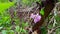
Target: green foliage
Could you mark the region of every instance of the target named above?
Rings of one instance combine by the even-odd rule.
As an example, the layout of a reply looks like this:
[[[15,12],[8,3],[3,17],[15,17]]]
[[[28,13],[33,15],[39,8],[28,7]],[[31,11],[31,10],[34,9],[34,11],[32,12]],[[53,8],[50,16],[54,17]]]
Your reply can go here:
[[[42,32],[42,34],[47,34],[47,31],[46,26],[45,28],[44,26],[40,28]]]
[[[7,31],[6,30],[2,30],[2,34],[7,34]]]
[[[16,22],[14,22],[15,24],[14,28],[15,26],[15,28],[13,32],[13,30],[11,30],[12,26],[11,22],[12,20],[11,21],[11,16],[8,10],[10,7],[14,6],[14,5],[16,1],[12,2],[9,2],[9,0],[5,0],[4,2],[4,0],[0,0],[0,28],[1,32],[3,33],[1,34],[14,34],[14,32],[15,30],[17,32],[20,34],[21,33],[26,33],[27,34],[27,32],[24,28],[28,26],[29,26],[27,22],[23,22],[25,21],[20,22],[20,20],[17,16],[17,12],[15,10],[14,12],[14,16],[13,20]],[[25,7],[26,4],[28,6],[35,2],[40,2],[40,0],[35,0],[37,1],[33,0],[22,0],[22,3]],[[7,30],[2,30],[1,29],[5,29]],[[16,6],[15,5],[15,7],[16,7]]]
[[[27,33],[27,31],[25,29],[21,28],[20,29],[20,33]]]
[[[17,25],[15,30],[18,32],[20,31],[20,27],[18,26]]]
[[[60,3],[60,0],[58,0],[59,1]]]
[[[20,24],[20,18],[19,20],[16,16],[15,20],[15,24],[18,25]]]
[[[10,26],[11,18],[9,11],[7,9],[9,9],[11,6],[14,6],[14,2],[5,2],[3,3],[3,2],[0,2],[0,26],[4,26],[7,27],[7,26]],[[1,1],[1,0],[0,0]],[[2,1],[3,1],[3,0]]]
[[[14,34],[14,31],[12,30],[7,31],[8,34]]]
[[[56,26],[60,26],[60,15],[56,15],[55,18],[57,23]]]
[[[27,5],[25,6],[31,6],[33,3],[37,2],[41,3],[41,0],[22,0],[21,2],[23,6]]]
[[[41,15],[44,15],[44,8],[42,8],[40,12]]]
[[[16,27],[15,31],[19,33],[27,33],[27,32],[24,28],[17,26]]]
[[[7,0],[3,1],[5,0],[0,0],[0,2],[4,2],[2,3],[7,2],[10,0]]]
[[[22,33],[20,34],[24,33],[28,33],[27,32],[24,28],[28,26],[28,25],[27,21],[26,24],[23,20],[23,18],[21,23],[20,21],[16,16],[15,22],[16,26],[15,27],[15,31],[19,33],[19,34]],[[16,14],[16,13],[15,12],[15,14]]]
[[[14,34],[14,31],[12,30],[2,30],[2,34]]]
[[[53,26],[53,24],[51,24],[47,26],[49,27],[47,28],[51,29]]]
[[[34,2],[37,2],[41,4],[41,0],[37,0]]]
[[[3,28],[1,25],[0,30]]]
[[[8,12],[6,10],[6,12],[0,15],[0,26],[3,24],[8,25],[6,24],[10,24],[11,18],[9,14],[4,14]]]
[[[11,17],[9,11],[6,9],[8,9],[13,6],[14,6],[14,2],[1,2],[1,0],[0,1],[0,30],[4,28],[6,28],[7,30],[2,30],[2,34],[8,34],[8,30],[11,32],[10,33],[10,34],[14,34],[12,30],[10,30],[11,28]],[[3,1],[4,0],[2,0],[2,1]]]
[[[29,3],[29,0],[22,0],[22,3],[27,4]]]
[[[20,30],[24,33],[26,33],[28,32],[24,29]]]
[[[7,3],[0,3],[0,13],[3,13],[1,12],[9,8],[14,5],[14,2],[9,2]]]
[[[60,28],[59,28],[57,29],[56,30],[56,34],[60,34]]]
[[[60,16],[56,15],[58,16],[55,16],[56,21],[59,22],[60,22]]]
[[[23,27],[23,28],[29,25],[27,24],[29,23],[25,23],[23,21],[21,27]]]

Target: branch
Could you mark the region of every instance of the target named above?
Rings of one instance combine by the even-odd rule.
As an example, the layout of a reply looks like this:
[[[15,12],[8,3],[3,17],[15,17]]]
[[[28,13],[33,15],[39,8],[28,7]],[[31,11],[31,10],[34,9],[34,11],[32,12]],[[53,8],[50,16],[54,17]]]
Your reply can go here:
[[[50,34],[54,32],[57,28],[60,28],[60,26],[58,26],[51,29],[48,29],[48,34]]]
[[[26,8],[20,7],[22,8],[16,10],[19,12],[27,12],[34,11],[32,9],[38,6],[37,5],[36,3],[34,6],[30,7],[24,7]]]

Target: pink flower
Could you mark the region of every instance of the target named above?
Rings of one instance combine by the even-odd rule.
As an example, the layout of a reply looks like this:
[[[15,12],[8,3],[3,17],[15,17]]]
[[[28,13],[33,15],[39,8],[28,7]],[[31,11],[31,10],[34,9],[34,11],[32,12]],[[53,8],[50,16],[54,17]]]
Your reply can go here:
[[[36,23],[41,20],[41,15],[37,14],[33,14],[33,12],[30,17],[30,18],[34,19],[34,23]]]

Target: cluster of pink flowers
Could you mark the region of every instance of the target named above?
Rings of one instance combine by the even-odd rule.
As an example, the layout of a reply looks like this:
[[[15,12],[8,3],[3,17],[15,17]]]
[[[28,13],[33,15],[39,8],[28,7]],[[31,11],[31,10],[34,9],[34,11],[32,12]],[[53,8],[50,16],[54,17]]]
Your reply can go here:
[[[41,15],[37,14],[39,13],[35,14],[32,13],[30,16],[30,18],[34,19],[34,23],[36,23],[41,20]]]

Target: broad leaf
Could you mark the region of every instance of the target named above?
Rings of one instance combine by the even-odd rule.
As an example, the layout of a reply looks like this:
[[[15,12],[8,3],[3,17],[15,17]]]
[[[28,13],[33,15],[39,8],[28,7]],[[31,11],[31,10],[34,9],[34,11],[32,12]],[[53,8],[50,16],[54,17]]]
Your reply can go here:
[[[44,15],[44,8],[42,8],[40,12],[41,15]]]
[[[7,3],[0,3],[0,12],[1,12],[9,8],[14,5],[14,2],[9,2]]]
[[[7,31],[6,30],[2,30],[2,34],[7,34]]]

